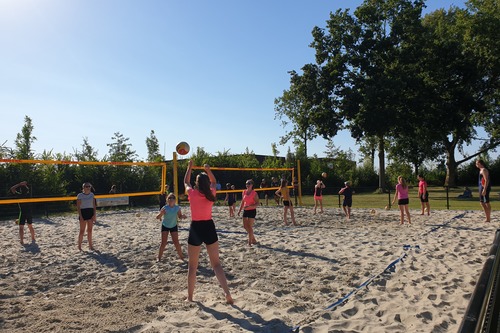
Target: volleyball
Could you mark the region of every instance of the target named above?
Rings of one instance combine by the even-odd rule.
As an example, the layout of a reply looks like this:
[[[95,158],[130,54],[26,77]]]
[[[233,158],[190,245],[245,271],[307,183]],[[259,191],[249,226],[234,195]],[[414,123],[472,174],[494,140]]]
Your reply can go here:
[[[321,174],[323,178],[327,178],[327,174],[328,173],[324,172]]]
[[[185,155],[189,153],[190,149],[189,143],[182,141],[176,145],[176,152],[181,155]]]

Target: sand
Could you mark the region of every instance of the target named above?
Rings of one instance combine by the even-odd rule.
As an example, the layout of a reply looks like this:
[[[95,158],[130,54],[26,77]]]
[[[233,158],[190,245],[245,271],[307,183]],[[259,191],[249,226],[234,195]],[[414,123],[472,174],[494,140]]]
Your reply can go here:
[[[282,226],[282,207],[263,207],[258,209],[255,231],[259,244],[249,248],[240,218],[230,218],[226,207],[214,207],[214,219],[219,230],[220,256],[235,301],[235,305],[228,305],[213,273],[205,249],[201,253],[194,303],[186,302],[187,263],[179,260],[171,243],[167,247],[162,262],[156,263],[160,234],[155,208],[139,209],[122,212],[100,212],[94,231],[94,245],[97,251],[89,251],[85,239],[82,253],[77,250],[78,223],[74,215],[54,216],[35,220],[37,243],[23,246],[19,243],[17,226],[11,221],[0,221],[0,332],[292,332],[457,332],[495,233],[496,223],[485,224],[482,211],[435,211],[429,216],[421,216],[418,211],[411,211],[414,223],[410,226],[399,226],[399,213],[395,210],[353,209],[352,219],[348,222],[338,209],[325,209],[325,213],[313,215],[313,208],[295,208],[296,217],[301,226]],[[188,207],[182,207],[189,219],[181,222],[179,236],[183,249],[187,254],[187,239],[190,213]]]

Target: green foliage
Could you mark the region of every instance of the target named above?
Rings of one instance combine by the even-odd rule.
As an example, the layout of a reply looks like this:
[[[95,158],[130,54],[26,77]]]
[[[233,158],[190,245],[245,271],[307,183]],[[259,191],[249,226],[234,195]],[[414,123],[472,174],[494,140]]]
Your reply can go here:
[[[32,135],[34,128],[31,118],[25,115],[25,123],[22,128],[20,133],[18,133],[15,142],[16,147],[14,153],[14,157],[17,159],[34,159],[34,154],[32,150],[32,144],[36,139],[36,137]]]
[[[146,140],[146,145],[148,153],[147,161],[152,162],[160,162],[164,160],[164,158],[161,154],[160,152],[160,148],[158,140],[155,134],[154,130],[151,130],[150,135]]]
[[[133,146],[128,142],[129,138],[124,137],[120,132],[115,132],[111,139],[115,141],[107,145],[109,148],[108,162],[109,161],[134,162],[137,156],[136,152],[130,148]]]
[[[389,182],[391,188],[397,183],[397,179],[400,175],[405,179],[408,184],[415,184],[415,177],[413,173],[410,165],[406,163],[402,163],[394,162],[387,166],[387,175]]]

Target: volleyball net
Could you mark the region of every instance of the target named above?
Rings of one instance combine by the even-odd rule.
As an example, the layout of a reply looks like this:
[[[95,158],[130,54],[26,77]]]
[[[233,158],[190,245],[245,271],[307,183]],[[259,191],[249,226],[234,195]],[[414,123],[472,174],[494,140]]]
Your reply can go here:
[[[96,194],[94,198],[98,199],[126,197],[132,197],[154,195],[160,195],[166,184],[167,164],[163,162],[109,162],[87,161],[48,160],[34,160],[12,159],[0,159],[0,163],[23,164],[59,165],[71,165],[94,166],[114,166],[118,167],[122,166],[143,167],[161,167],[161,182],[159,189],[148,191],[125,192],[114,194]],[[44,196],[29,198],[5,198],[0,199],[0,205],[20,203],[32,203],[47,202],[68,201],[72,201],[76,200],[75,195],[69,196]],[[92,180],[81,180],[84,181],[88,181],[92,183]]]
[[[222,181],[221,188],[216,191],[216,194],[237,193],[241,193],[245,187],[239,187],[240,184],[245,184],[246,179],[252,179],[254,183],[253,189],[257,192],[267,192],[279,190],[280,186],[270,186],[270,174],[274,174],[279,183],[282,179],[286,179],[288,183],[287,187],[293,190],[293,194],[298,197],[299,204],[302,205],[300,167],[300,161],[297,161],[297,168],[262,168],[250,167],[246,168],[242,167],[225,167],[209,166],[218,182]],[[178,171],[178,166],[177,155],[174,151],[173,155],[174,193],[178,199],[180,186],[177,180],[179,178]],[[225,188],[226,182],[230,183],[236,187],[234,190]],[[204,166],[193,166],[192,169],[195,170],[204,171]],[[266,179],[266,187],[260,187],[260,179]],[[234,181],[235,177],[231,177],[231,173],[238,173],[238,182]],[[229,181],[224,181],[229,178]]]
[[[297,161],[297,169],[293,168],[254,168],[232,167],[221,167],[211,166],[210,168],[219,181],[223,180],[228,177],[232,173],[237,173],[238,181],[232,181],[236,188],[234,190],[225,188],[225,182],[221,184],[221,188],[217,190],[217,194],[236,193],[240,193],[244,188],[239,188],[239,184],[244,184],[246,179],[253,178],[254,182],[254,190],[258,192],[269,191],[276,191],[280,186],[270,186],[270,177],[265,177],[272,173],[277,175],[278,182],[282,178],[288,180],[288,188],[293,189],[302,206],[300,170],[300,161]],[[101,193],[95,194],[95,199],[107,199],[111,200],[123,197],[128,197],[149,196],[162,194],[167,184],[167,162],[111,162],[55,160],[35,160],[13,159],[0,159],[0,163],[11,164],[54,165],[92,166],[139,167],[161,167],[161,178],[159,188],[148,191],[126,191],[118,193]],[[0,205],[23,203],[31,203],[52,202],[73,201],[77,200],[75,194],[62,196],[39,195],[35,197],[25,198],[14,198],[10,197],[0,198]],[[178,167],[177,155],[174,151],[172,163],[172,175],[173,191],[177,199],[180,191],[184,187],[179,185],[179,181],[180,177]],[[266,187],[260,187],[260,179],[265,178],[268,180]],[[204,170],[204,166],[193,166],[193,170]],[[87,181],[93,184],[96,182],[91,179],[82,179],[80,183]],[[82,189],[79,188],[74,190],[80,191]],[[18,179],[19,182],[26,179]]]

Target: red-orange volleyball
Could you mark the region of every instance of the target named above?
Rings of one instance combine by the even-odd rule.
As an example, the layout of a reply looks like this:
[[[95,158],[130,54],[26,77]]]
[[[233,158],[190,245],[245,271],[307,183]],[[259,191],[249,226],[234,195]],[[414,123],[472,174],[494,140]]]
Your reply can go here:
[[[182,141],[176,145],[176,152],[181,155],[185,155],[189,153],[190,149],[189,143]]]

